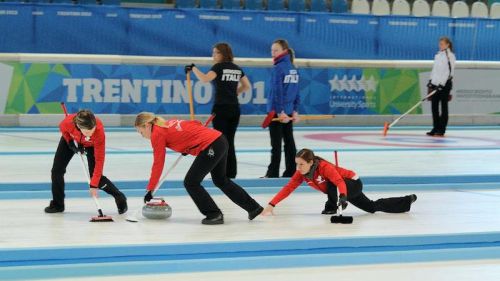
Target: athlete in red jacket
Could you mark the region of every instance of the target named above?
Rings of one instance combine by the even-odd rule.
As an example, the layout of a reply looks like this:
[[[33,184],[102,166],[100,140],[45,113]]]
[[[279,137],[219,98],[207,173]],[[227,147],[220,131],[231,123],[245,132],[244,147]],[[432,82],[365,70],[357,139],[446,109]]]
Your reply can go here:
[[[144,138],[150,139],[153,150],[154,158],[151,174],[144,201],[148,203],[152,198],[152,192],[158,183],[164,167],[165,151],[167,147],[184,155],[190,154],[196,157],[185,177],[184,186],[202,214],[206,216],[201,223],[211,225],[223,223],[223,214],[206,190],[200,184],[207,174],[211,173],[213,183],[219,188],[235,203],[248,212],[248,216],[251,221],[262,212],[263,208],[242,188],[229,179],[226,175],[226,164],[228,152],[228,143],[225,137],[218,131],[207,128],[198,121],[174,120],[165,120],[148,112],[142,112],[136,118],[135,127]]]
[[[390,213],[400,213],[409,211],[412,203],[417,200],[417,196],[413,194],[409,196],[379,199],[375,201],[368,199],[362,191],[362,183],[358,176],[355,172],[339,167],[321,158],[314,155],[313,151],[307,149],[303,149],[297,153],[295,160],[297,165],[297,170],[287,185],[284,186],[274,197],[264,211],[263,215],[273,214],[273,210],[275,206],[289,195],[299,186],[305,181],[311,187],[328,195],[328,200],[322,214],[335,214],[337,210],[337,202],[341,203],[344,210],[347,206],[347,202],[351,203],[355,206],[367,212],[373,213],[379,211]],[[337,196],[337,189],[339,194]]]
[[[65,207],[64,202],[64,186],[65,188],[64,176],[67,166],[75,153],[79,152],[86,153],[91,178],[90,191],[92,195],[97,196],[97,190],[101,189],[114,197],[118,208],[118,211],[121,215],[127,211],[127,204],[125,195],[117,189],[115,185],[106,177],[102,175],[105,157],[105,134],[102,122],[89,110],[80,110],[78,113],[69,115],[60,123],[59,127],[62,134],[55,156],[51,172],[53,201],[52,199],[49,206],[45,208],[45,212],[52,213],[63,212]],[[74,140],[79,144],[75,145]]]

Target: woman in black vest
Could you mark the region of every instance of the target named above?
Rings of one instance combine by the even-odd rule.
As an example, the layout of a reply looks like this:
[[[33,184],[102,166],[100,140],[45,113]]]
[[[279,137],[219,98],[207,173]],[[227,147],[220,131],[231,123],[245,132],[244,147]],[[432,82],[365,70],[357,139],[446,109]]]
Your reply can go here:
[[[229,148],[227,162],[227,177],[231,178],[235,178],[237,173],[237,164],[234,143],[235,134],[240,120],[240,108],[238,99],[238,95],[250,89],[250,82],[240,67],[233,63],[233,54],[230,45],[226,43],[216,43],[213,48],[212,56],[215,63],[209,71],[205,74],[198,69],[194,64],[189,65],[185,67],[186,72],[192,71],[199,80],[203,82],[212,82],[215,89],[215,98],[212,112],[215,116],[213,123],[214,128],[224,134],[229,143]]]

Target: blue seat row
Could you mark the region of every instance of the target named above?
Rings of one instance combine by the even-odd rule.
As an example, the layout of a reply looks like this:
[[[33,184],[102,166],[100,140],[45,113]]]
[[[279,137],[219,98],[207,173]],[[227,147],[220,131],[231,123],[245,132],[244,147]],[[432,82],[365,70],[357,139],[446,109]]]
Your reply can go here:
[[[175,5],[178,8],[195,8],[197,7],[207,9],[235,9],[258,10],[273,10],[277,11],[282,10],[295,11],[299,12],[303,11],[326,12],[335,12],[342,13],[348,11],[348,5],[346,0],[332,0],[331,2],[326,0],[289,0],[285,1],[281,0],[176,0]]]

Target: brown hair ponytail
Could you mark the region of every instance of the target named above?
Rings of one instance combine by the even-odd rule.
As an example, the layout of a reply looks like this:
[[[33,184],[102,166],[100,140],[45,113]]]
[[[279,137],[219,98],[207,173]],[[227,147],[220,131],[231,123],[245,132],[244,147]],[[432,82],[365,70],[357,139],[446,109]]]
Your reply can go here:
[[[275,44],[279,44],[283,49],[287,51],[287,52],[290,56],[290,59],[292,64],[294,63],[295,53],[293,49],[289,47],[289,43],[284,39],[278,39],[273,42]]]

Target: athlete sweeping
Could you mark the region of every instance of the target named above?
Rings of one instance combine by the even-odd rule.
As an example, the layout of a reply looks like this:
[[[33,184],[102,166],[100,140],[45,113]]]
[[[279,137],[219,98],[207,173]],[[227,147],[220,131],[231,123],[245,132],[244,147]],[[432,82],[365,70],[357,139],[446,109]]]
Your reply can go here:
[[[53,198],[49,206],[45,208],[45,213],[53,213],[64,212],[65,208],[64,200],[65,196],[64,191],[65,187],[64,174],[69,163],[75,153],[86,153],[91,180],[89,188],[92,195],[97,197],[97,190],[100,189],[113,196],[115,199],[119,214],[127,212],[127,201],[125,196],[107,177],[103,175],[103,170],[105,158],[105,133],[103,125],[100,119],[96,118],[92,112],[88,110],[80,110],[78,113],[69,115],[60,123],[59,127],[62,134],[59,144],[57,148],[51,172]],[[76,140],[77,146],[73,141]]]
[[[351,203],[355,206],[367,212],[372,213],[379,211],[390,213],[399,213],[408,212],[412,204],[417,200],[417,196],[413,194],[409,196],[379,199],[375,201],[368,199],[362,191],[362,183],[358,176],[355,172],[339,167],[321,158],[314,155],[313,151],[306,149],[302,149],[297,154],[295,159],[297,166],[297,170],[287,185],[284,186],[273,198],[262,214],[265,215],[273,214],[273,210],[276,205],[288,196],[304,181],[313,188],[324,193],[329,197],[322,214],[335,214],[337,210],[337,202],[341,204],[344,210],[347,206],[347,202]]]
[[[199,121],[173,120],[165,120],[151,113],[143,112],[136,116],[135,126],[138,132],[146,139],[150,139],[153,150],[154,158],[151,174],[144,201],[148,203],[152,198],[152,192],[157,184],[164,168],[165,151],[167,147],[176,152],[197,156],[184,178],[184,186],[201,213],[207,217],[201,223],[210,225],[223,224],[223,214],[201,183],[208,173],[211,173],[213,183],[219,188],[235,203],[248,212],[248,217],[251,221],[262,212],[263,208],[242,188],[228,178],[226,172],[226,164],[229,144],[220,131],[204,127]]]

